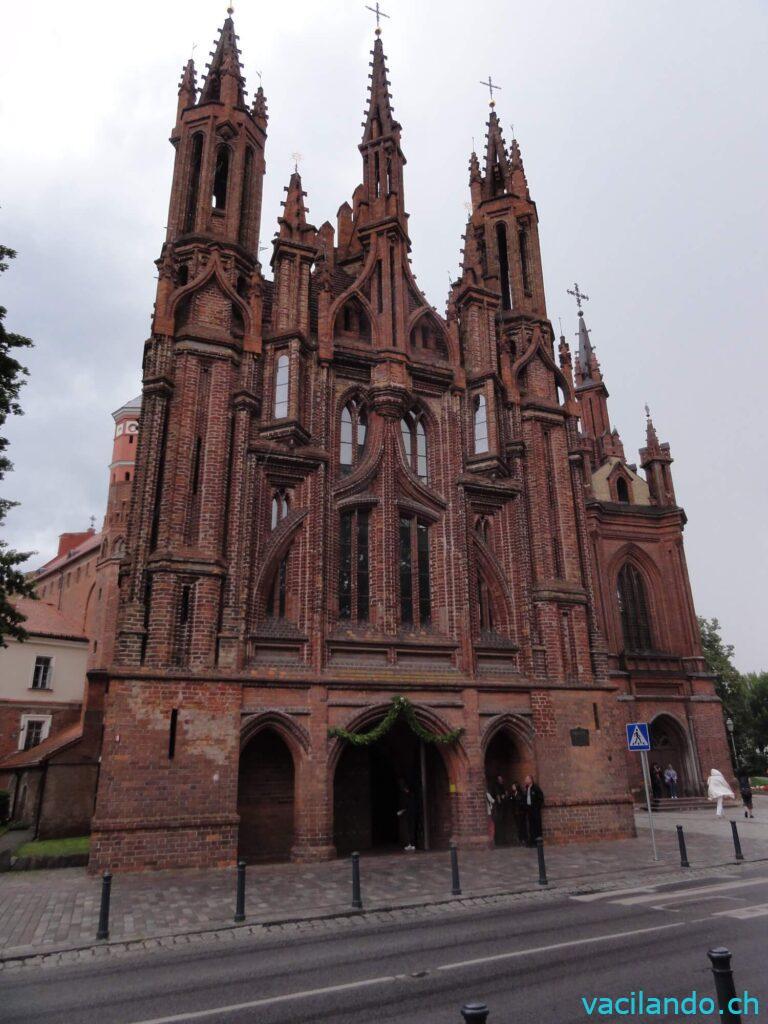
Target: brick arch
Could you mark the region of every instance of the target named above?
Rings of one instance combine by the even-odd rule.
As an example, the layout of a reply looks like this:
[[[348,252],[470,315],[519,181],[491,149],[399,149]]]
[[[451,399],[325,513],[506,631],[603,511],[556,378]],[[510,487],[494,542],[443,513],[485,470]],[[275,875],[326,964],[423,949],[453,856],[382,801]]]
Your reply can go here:
[[[226,297],[238,308],[243,318],[245,335],[250,334],[252,327],[252,319],[249,307],[227,279],[217,255],[215,253],[202,272],[195,278],[175,290],[169,295],[166,307],[168,316],[175,325],[177,311],[181,302],[192,297],[193,293],[205,287],[213,277]]]
[[[502,572],[489,551],[473,530],[473,548],[476,554],[476,571],[483,575],[492,593],[494,611],[501,611],[500,622],[510,635],[515,634],[514,603],[511,591],[505,580]]]
[[[514,740],[526,746],[532,756],[534,751],[535,730],[532,723],[528,717],[512,712],[505,712],[493,718],[487,725],[481,737],[481,749],[484,757],[487,752],[488,746],[495,737],[501,733],[507,733]]]
[[[673,752],[666,757],[672,762],[678,773],[678,785],[680,794],[685,795],[700,791],[701,781],[692,739],[687,723],[682,721],[673,711],[663,711],[655,714],[648,722],[652,743],[659,733],[665,731],[671,732],[677,743],[668,748]],[[649,757],[651,763],[659,758],[654,756],[656,748],[652,747]],[[662,769],[666,768],[666,763],[661,763]]]
[[[251,619],[253,620],[260,612],[264,589],[268,584],[279,566],[280,562],[294,542],[295,537],[309,510],[305,508],[291,511],[270,534],[261,559],[261,567],[253,580],[251,607]]]
[[[309,755],[311,743],[309,735],[304,728],[289,715],[276,709],[270,709],[247,716],[241,724],[240,739],[240,747],[241,753],[251,740],[259,733],[267,729],[272,729],[284,740],[293,757],[294,763],[297,768],[302,760]]]
[[[447,360],[452,349],[450,334],[433,310],[427,307],[421,307],[412,314],[406,325],[406,329],[410,347],[415,349],[414,339],[414,332],[422,320],[427,320],[437,336],[439,344],[438,354],[441,359]]]
[[[666,606],[664,602],[664,582],[658,567],[652,558],[634,543],[628,542],[615,553],[609,563],[607,577],[611,589],[609,594],[612,620],[614,624],[615,636],[623,645],[623,633],[617,597],[618,577],[623,566],[628,563],[633,565],[640,573],[645,584],[652,640],[659,651],[669,649],[669,639],[666,623]]]
[[[386,715],[391,706],[390,702],[382,702],[364,709],[342,726],[349,732],[355,733],[365,730],[366,726],[371,726]],[[451,731],[451,727],[434,711],[421,705],[413,704],[413,709],[421,724],[435,733],[446,733]],[[443,753],[453,756],[443,758],[446,764],[446,769],[452,774],[451,769],[465,768],[471,762],[460,738],[456,743],[450,746],[438,745]],[[332,788],[335,772],[342,754],[346,747],[345,740],[338,738],[334,738],[329,749],[328,764],[329,782]]]

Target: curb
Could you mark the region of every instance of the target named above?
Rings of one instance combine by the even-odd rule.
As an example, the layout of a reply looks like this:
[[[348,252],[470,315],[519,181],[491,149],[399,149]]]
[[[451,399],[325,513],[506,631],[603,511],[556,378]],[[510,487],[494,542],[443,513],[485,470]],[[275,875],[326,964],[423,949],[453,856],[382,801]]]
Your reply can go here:
[[[658,865],[638,868],[629,876],[616,872],[601,876],[601,881],[565,880],[560,884],[551,882],[546,888],[519,887],[502,890],[495,889],[468,892],[460,896],[399,903],[372,904],[363,909],[349,909],[272,918],[268,920],[253,920],[238,924],[230,922],[182,931],[168,931],[119,939],[36,947],[17,947],[0,953],[0,969],[28,964],[33,961],[40,963],[53,958],[66,957],[66,963],[85,960],[79,953],[143,952],[153,948],[169,948],[224,935],[233,938],[268,934],[281,928],[305,925],[309,927],[327,922],[348,920],[363,923],[369,918],[382,924],[379,915],[405,911],[461,909],[524,896],[532,900],[596,893],[614,888],[616,875],[625,881],[658,869]],[[654,881],[658,885],[671,884],[680,880],[706,877],[707,873],[768,861],[768,857],[759,857],[743,862],[730,861],[687,869],[672,867]],[[647,883],[647,876],[638,880]]]

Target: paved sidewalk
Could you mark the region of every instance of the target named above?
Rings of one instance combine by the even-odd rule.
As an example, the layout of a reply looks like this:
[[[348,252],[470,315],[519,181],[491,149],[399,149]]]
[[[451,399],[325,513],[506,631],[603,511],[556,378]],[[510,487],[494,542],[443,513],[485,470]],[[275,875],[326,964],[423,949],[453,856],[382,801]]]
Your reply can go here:
[[[679,820],[685,827],[690,862],[694,870],[735,863],[729,820],[715,820],[712,811],[654,814],[660,862],[653,863],[645,813],[637,813],[638,839],[547,848],[546,858],[550,889],[569,891],[642,884],[681,875],[675,827]],[[0,962],[9,958],[94,945],[98,919],[100,880],[89,877],[82,868],[11,873],[0,876]],[[118,942],[211,931],[231,926],[234,909],[235,870],[162,872],[114,876],[109,941]],[[350,861],[341,860],[311,865],[292,864],[249,866],[246,904],[247,924],[309,920],[351,913]],[[362,891],[366,912],[450,902],[451,884],[448,852],[367,856],[361,859]],[[464,897],[539,892],[536,852],[528,849],[508,848],[485,851],[459,852]],[[755,801],[758,818],[747,822],[734,811],[730,815],[738,821],[746,860],[768,859],[768,798]]]

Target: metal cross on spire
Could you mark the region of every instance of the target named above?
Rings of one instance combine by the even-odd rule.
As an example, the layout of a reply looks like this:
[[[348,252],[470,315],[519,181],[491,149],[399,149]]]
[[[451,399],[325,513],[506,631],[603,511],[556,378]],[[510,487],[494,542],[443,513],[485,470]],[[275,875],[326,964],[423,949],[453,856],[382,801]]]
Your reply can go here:
[[[575,297],[577,302],[578,309],[581,310],[582,306],[582,300],[587,301],[589,300],[589,296],[580,291],[578,283],[574,283],[574,290],[567,289],[567,293]]]
[[[380,18],[389,18],[390,16],[381,9],[378,0],[377,1],[374,8],[366,4],[366,9],[375,14],[376,20],[376,34],[381,35]]]
[[[489,106],[494,107],[495,105],[495,101],[493,96],[494,90],[501,90],[502,87],[492,82],[492,77],[489,73],[488,81],[481,81],[479,84],[483,85],[489,89],[490,97]]]
[[[291,153],[291,157],[294,162],[294,173],[298,172],[298,165],[302,158],[302,154],[297,151]]]

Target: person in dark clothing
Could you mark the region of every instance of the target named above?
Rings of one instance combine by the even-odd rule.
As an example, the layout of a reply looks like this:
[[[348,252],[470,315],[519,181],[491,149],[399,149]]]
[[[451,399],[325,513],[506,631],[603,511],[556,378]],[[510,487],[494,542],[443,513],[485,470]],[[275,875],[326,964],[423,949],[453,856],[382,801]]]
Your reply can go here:
[[[401,778],[398,783],[399,793],[399,803],[398,816],[404,819],[405,826],[406,844],[404,848],[406,852],[414,852],[416,848],[416,840],[418,805],[417,797],[413,789],[406,780]]]
[[[661,799],[664,794],[664,782],[663,771],[660,765],[655,761],[651,767],[651,783],[653,799]]]
[[[508,845],[509,839],[509,795],[502,776],[498,774],[490,786],[490,792],[493,798],[494,804],[492,816],[494,821],[494,841],[496,846]]]
[[[527,829],[527,842],[529,846],[535,846],[537,838],[542,836],[542,820],[541,813],[544,802],[544,794],[531,775],[527,775],[524,780],[524,804]]]
[[[736,776],[739,786],[740,792],[745,810],[744,813],[745,818],[754,818],[753,809],[753,796],[749,774],[743,767],[737,771]]]
[[[514,825],[514,834],[510,837],[510,841],[515,842],[521,845],[525,845],[527,841],[527,828],[525,806],[525,799],[523,789],[517,782],[513,782],[510,788],[509,804],[510,804],[511,815]]]

